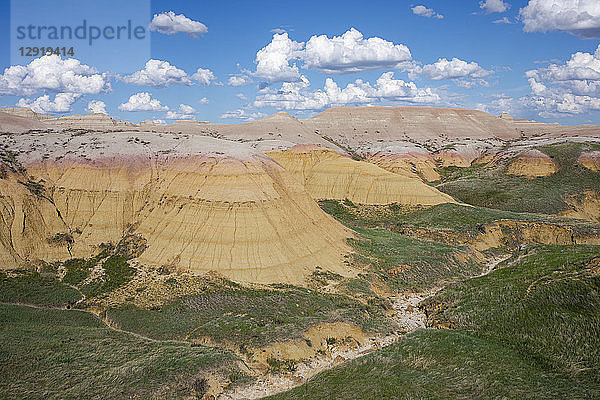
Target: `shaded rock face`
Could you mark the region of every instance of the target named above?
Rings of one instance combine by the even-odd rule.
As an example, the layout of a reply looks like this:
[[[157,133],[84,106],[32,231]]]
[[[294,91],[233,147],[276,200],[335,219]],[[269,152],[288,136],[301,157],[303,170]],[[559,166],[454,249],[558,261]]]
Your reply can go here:
[[[308,146],[296,146],[288,150],[268,152],[268,155],[279,163],[295,177],[298,182],[302,183],[314,199],[348,199],[356,203],[369,204],[382,204],[397,203],[411,205],[432,205],[454,201],[451,197],[426,184],[414,173],[400,169],[395,174],[370,163],[358,161],[342,156],[331,150]]]
[[[590,151],[582,153],[578,159],[579,164],[590,170],[595,172],[600,171],[600,151]]]
[[[426,152],[409,152],[402,154],[398,154],[381,152],[367,158],[367,161],[376,165],[388,171],[399,174],[411,173],[415,173],[423,179],[429,182],[437,181],[441,178],[439,174],[436,170],[436,163],[430,153]]]
[[[551,176],[558,171],[558,167],[549,156],[536,149],[533,149],[523,152],[509,164],[506,173],[509,175],[521,176],[531,178]]]
[[[344,275],[351,275],[352,271],[343,263],[343,257],[349,250],[345,241],[352,233],[322,211],[305,190],[283,168],[267,157],[244,146],[204,137],[190,137],[182,147],[196,154],[177,153],[166,156],[147,152],[150,136],[136,144],[128,142],[127,134],[116,134],[104,139],[85,134],[76,136],[76,140],[95,141],[97,154],[64,157],[59,160],[37,158],[34,153],[20,157],[28,175],[11,174],[0,181],[0,258],[3,266],[21,266],[37,259],[48,261],[93,255],[102,242],[116,243],[126,234],[136,235],[145,239],[145,248],[136,260],[143,265],[202,273],[214,270],[235,281],[269,283],[274,282],[301,283],[317,266]],[[164,143],[154,141],[152,146],[175,148],[183,139],[163,138]],[[53,239],[59,234],[70,235],[73,241],[69,245]],[[65,134],[49,134],[44,140],[60,142]],[[65,146],[68,153],[79,146],[75,144]],[[27,178],[41,186],[27,187]]]

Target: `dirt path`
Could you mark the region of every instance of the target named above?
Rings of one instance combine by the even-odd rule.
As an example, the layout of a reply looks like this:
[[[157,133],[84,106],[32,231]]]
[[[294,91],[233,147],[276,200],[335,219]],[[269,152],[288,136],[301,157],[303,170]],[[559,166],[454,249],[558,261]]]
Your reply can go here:
[[[218,400],[251,400],[263,398],[290,390],[304,383],[319,373],[332,368],[340,364],[357,358],[393,344],[407,334],[421,328],[425,328],[426,316],[418,307],[421,302],[439,292],[444,287],[440,287],[421,293],[406,293],[390,299],[395,312],[394,319],[400,328],[400,332],[385,336],[377,336],[370,338],[368,343],[353,349],[338,349],[334,348],[324,356],[306,361],[298,364],[296,369],[293,373],[283,374],[269,374],[262,376],[250,386],[242,387],[232,391],[226,391],[218,396]],[[510,254],[498,257],[488,262],[487,267],[478,277],[486,275],[493,271],[498,265],[512,256]]]

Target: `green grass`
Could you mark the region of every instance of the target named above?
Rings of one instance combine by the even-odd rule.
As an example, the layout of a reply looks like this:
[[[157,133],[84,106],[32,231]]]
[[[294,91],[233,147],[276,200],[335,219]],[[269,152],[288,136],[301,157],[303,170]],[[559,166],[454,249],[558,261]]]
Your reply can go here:
[[[600,275],[598,271],[593,272],[585,266],[589,260],[600,255],[600,246],[538,246],[515,265],[499,269],[486,276],[451,286],[425,304],[429,312],[429,321],[433,324],[445,322],[479,337],[513,348],[532,363],[568,375],[593,376],[600,385],[600,299]]]
[[[222,369],[228,374],[225,364],[233,364],[235,357],[228,351],[171,342],[153,342],[111,330],[91,314],[74,310],[41,310],[23,306],[0,304],[0,397],[8,399],[101,399],[160,398],[181,399],[196,395],[201,396],[202,382],[206,373],[212,370]]]
[[[600,225],[576,220],[536,213],[521,213],[475,206],[469,206],[450,203],[446,203],[419,209],[404,209],[399,205],[393,204],[380,206],[358,205],[346,206],[335,200],[323,200],[318,202],[323,210],[351,228],[358,227],[370,228],[383,227],[390,230],[399,231],[406,227],[457,232],[470,234],[478,231],[482,226],[497,221],[506,220],[553,223],[557,224],[582,225]]]
[[[358,238],[349,240],[349,244],[354,248],[353,259],[358,264],[370,266],[372,271],[393,290],[411,290],[418,291],[432,288],[445,281],[472,276],[480,272],[481,267],[472,262],[458,261],[456,254],[466,251],[467,247],[451,245],[408,237],[397,232],[403,224],[426,225],[434,225],[437,220],[437,227],[450,226],[454,220],[471,218],[462,225],[481,220],[470,214],[469,207],[454,205],[442,205],[424,210],[403,211],[399,205],[393,205],[372,207],[368,206],[344,205],[336,200],[326,200],[319,202],[322,209],[358,233]],[[462,215],[454,214],[456,210],[464,211]],[[450,222],[444,220],[444,216],[449,216]],[[484,216],[489,211],[485,210]]]
[[[411,238],[397,233],[382,229],[354,228],[361,235],[359,239],[349,239],[349,243],[355,250],[353,257],[357,263],[370,265],[374,272],[393,289],[403,290],[407,289],[417,291],[433,287],[444,281],[471,276],[480,272],[480,266],[470,262],[462,262],[455,258],[456,253],[466,250],[465,248]]]
[[[66,307],[72,305],[81,299],[81,294],[75,289],[61,282],[53,275],[27,271],[12,271],[10,276],[6,273],[0,271],[0,302],[11,303],[17,303],[37,305],[42,305],[52,307]]]
[[[536,246],[520,259],[485,276],[471,279],[453,285],[424,303],[431,326],[452,326],[453,329],[424,329],[416,331],[391,346],[319,374],[307,383],[290,391],[268,398],[272,400],[295,399],[513,399],[585,399],[600,398],[600,279],[598,264],[589,265],[591,258],[600,256],[600,246]]]
[[[419,330],[393,345],[376,352],[349,362],[319,374],[307,383],[290,391],[267,398],[271,400],[330,399],[342,400],[417,399],[581,399],[598,398],[600,391],[597,386],[549,372],[523,360],[518,352],[504,346],[483,340],[463,332],[443,330]]]
[[[552,176],[532,179],[505,175],[507,164],[503,164],[489,168],[473,167],[461,169],[454,168],[443,170],[444,182],[436,187],[440,190],[449,194],[458,200],[474,205],[510,211],[550,214],[555,214],[567,208],[564,201],[567,196],[581,193],[585,190],[600,190],[600,173],[591,171],[579,165],[577,159],[582,151],[600,149],[600,145],[591,143],[559,143],[538,148],[550,156],[560,169]]]
[[[280,290],[254,289],[227,287],[207,290],[204,294],[183,297],[155,309],[143,309],[130,305],[107,310],[107,317],[123,329],[158,339],[171,339],[188,340],[197,339],[207,336],[218,342],[228,342],[258,347],[272,342],[301,336],[302,332],[312,324],[320,322],[335,321],[347,321],[355,324],[368,331],[384,331],[392,328],[386,318],[383,306],[379,304],[364,304],[347,296],[323,294],[311,290],[289,286],[282,286]]]

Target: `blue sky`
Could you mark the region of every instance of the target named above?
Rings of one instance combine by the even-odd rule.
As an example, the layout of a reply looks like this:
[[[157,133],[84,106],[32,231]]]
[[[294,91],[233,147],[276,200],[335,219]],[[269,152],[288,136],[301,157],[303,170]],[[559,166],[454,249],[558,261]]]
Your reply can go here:
[[[15,65],[27,67],[33,59],[11,55],[11,38],[15,44],[16,25],[49,23],[76,26],[87,14],[96,15],[98,25],[120,24],[125,17],[147,28],[154,16],[171,11],[189,21],[165,35],[165,25],[147,33],[144,41],[99,41],[91,48],[75,45],[75,59],[94,70],[62,65],[61,61],[44,64],[40,62],[22,74],[41,74],[50,81],[56,73],[59,84],[49,85],[20,75],[15,87],[8,88],[13,75],[5,71],[0,84],[0,106],[27,105],[55,115],[87,113],[90,101],[104,102],[103,108],[110,117],[137,122],[147,119],[172,121],[175,117],[235,123],[284,110],[300,117],[308,117],[327,107],[337,105],[422,105],[476,108],[496,114],[506,110],[516,117],[565,123],[600,123],[600,50],[600,1],[540,0],[522,1],[508,0],[466,1],[318,1],[223,1],[219,2],[142,0],[102,2],[102,12],[94,9],[94,2],[80,2],[80,10],[73,10],[73,0],[42,1],[25,0],[47,6],[30,6],[17,19],[8,1],[2,2],[0,13],[0,63],[3,70]],[[164,61],[172,80],[143,79],[133,73],[145,70],[148,59]],[[257,52],[272,43],[274,31],[286,34],[278,43],[296,47],[288,56],[269,47],[262,64],[256,65]],[[209,81],[192,78],[199,68],[210,71]],[[358,31],[347,36],[353,40],[346,49],[339,38],[352,28]],[[344,52],[343,56],[327,55],[328,47],[337,45]],[[82,81],[75,89],[65,77],[69,72]],[[248,83],[236,87],[229,84],[233,75]],[[322,35],[322,39],[308,50],[310,37]],[[126,106],[130,97],[139,93],[149,94],[136,98]],[[29,82],[26,90],[21,90],[19,82]],[[568,62],[576,52],[585,53]],[[366,42],[370,38],[380,38],[377,42]]]

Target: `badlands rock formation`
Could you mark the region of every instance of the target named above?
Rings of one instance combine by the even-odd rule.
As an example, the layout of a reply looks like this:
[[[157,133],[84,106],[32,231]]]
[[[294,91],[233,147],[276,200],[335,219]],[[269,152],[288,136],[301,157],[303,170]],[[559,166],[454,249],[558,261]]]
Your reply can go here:
[[[399,169],[395,174],[370,163],[357,161],[340,155],[334,151],[313,146],[305,146],[299,145],[284,151],[273,151],[266,153],[279,163],[295,177],[299,182],[303,184],[315,199],[348,199],[356,203],[369,204],[381,204],[398,203],[410,205],[433,205],[455,201],[451,197],[422,182],[415,173]]]
[[[580,155],[578,161],[581,165],[590,170],[595,172],[600,171],[600,151],[588,151],[590,152],[585,152]]]
[[[509,175],[521,176],[531,178],[551,176],[558,171],[558,167],[549,156],[536,149],[528,150],[522,153],[509,164],[506,173]]]
[[[283,168],[260,152],[242,144],[199,136],[129,132],[93,134],[48,133],[43,135],[29,134],[4,138],[3,147],[17,154],[18,160],[27,170],[27,175],[11,172],[0,183],[0,258],[3,267],[27,264],[38,259],[48,261],[93,255],[102,242],[118,242],[124,234],[142,238],[147,247],[137,260],[143,265],[201,272],[215,270],[236,281],[301,283],[316,266],[346,275],[353,273],[344,264],[343,257],[349,250],[345,242],[351,233],[321,210],[305,190]]]

